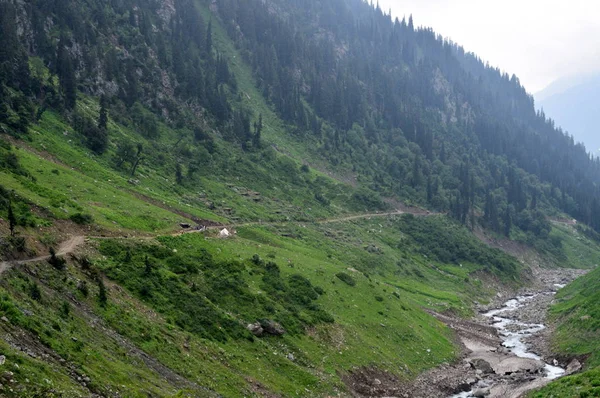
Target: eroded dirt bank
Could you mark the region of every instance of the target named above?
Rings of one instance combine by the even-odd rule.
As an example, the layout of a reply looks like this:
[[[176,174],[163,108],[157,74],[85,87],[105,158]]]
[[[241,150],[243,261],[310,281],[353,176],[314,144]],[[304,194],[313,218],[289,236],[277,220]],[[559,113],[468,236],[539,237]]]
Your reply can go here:
[[[557,377],[563,372],[562,368],[572,371],[568,363],[561,362],[552,356],[548,343],[549,331],[545,326],[547,311],[557,290],[586,272],[581,270],[563,269],[547,270],[534,268],[535,283],[512,296],[500,295],[489,305],[480,307],[478,316],[471,321],[440,314],[434,315],[453,329],[463,349],[461,358],[455,363],[441,366],[421,375],[411,383],[403,383],[386,373],[381,373],[374,369],[360,369],[347,376],[346,381],[356,396],[403,397],[467,397],[516,398],[528,391],[542,386],[550,381],[548,374]],[[504,323],[500,325],[498,317],[502,317]],[[501,308],[501,312],[491,311]],[[506,301],[513,299],[507,306]]]

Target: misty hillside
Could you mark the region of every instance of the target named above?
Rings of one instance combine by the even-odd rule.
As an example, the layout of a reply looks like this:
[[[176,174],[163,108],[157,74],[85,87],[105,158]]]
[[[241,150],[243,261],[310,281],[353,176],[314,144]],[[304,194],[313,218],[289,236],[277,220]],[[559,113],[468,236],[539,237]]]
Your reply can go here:
[[[547,116],[555,120],[556,124],[573,135],[575,140],[584,143],[589,152],[596,156],[600,154],[598,151],[600,148],[600,135],[597,127],[596,116],[600,110],[600,101],[598,98],[598,91],[600,88],[600,76],[594,76],[578,81],[567,87],[563,87],[557,92],[540,100],[536,106],[543,109]]]
[[[489,326],[468,319],[487,305],[495,306],[523,289],[547,294],[594,266],[600,253],[600,162],[540,111],[515,75],[509,76],[428,29],[415,28],[413,19],[398,20],[361,0],[0,0],[0,367],[0,396],[16,397],[381,396],[448,396],[474,386],[478,369],[464,367],[460,332],[478,335],[485,344],[501,344],[500,336],[488,341]],[[575,350],[563,349],[559,365],[566,368]],[[515,377],[524,383],[531,374],[518,370]],[[421,377],[437,370],[434,384]]]

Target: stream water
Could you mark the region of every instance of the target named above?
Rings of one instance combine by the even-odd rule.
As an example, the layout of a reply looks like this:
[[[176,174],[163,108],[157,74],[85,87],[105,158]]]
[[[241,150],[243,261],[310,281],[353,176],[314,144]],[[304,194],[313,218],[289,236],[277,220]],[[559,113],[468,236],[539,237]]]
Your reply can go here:
[[[502,316],[506,313],[513,311],[524,306],[543,292],[535,295],[519,296],[504,303],[504,307],[486,312],[482,315],[493,320],[493,326],[497,329],[503,341],[502,345],[507,348],[515,355],[522,358],[529,358],[542,361],[541,357],[529,351],[527,346],[523,340],[545,329],[545,325],[541,324],[530,324]],[[552,380],[564,375],[566,369],[547,363],[545,365],[545,378]],[[452,396],[451,398],[464,398],[473,397],[473,390]],[[564,285],[554,285],[559,288]]]

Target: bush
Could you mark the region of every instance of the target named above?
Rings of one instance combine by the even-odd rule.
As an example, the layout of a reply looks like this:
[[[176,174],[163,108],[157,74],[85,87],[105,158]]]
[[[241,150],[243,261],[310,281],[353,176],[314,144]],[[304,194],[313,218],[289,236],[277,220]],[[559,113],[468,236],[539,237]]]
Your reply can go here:
[[[62,258],[57,256],[55,249],[51,247],[49,250],[50,254],[50,259],[48,260],[49,264],[53,266],[55,269],[60,270],[64,270],[66,265],[66,261]]]
[[[315,200],[316,200],[324,206],[328,206],[330,205],[330,201],[324,196],[320,193],[315,193],[314,198],[315,196]]]
[[[342,272],[336,274],[336,277],[345,283],[350,286],[355,286],[356,284],[356,282],[354,278],[347,274]]]
[[[83,225],[91,224],[93,222],[93,218],[91,215],[87,214],[79,213],[75,213],[69,217],[71,221],[75,222],[76,224]]]
[[[40,302],[42,297],[41,292],[41,291],[37,283],[33,282],[30,286],[30,297],[34,300]]]
[[[79,285],[78,283],[77,289],[81,292],[84,297],[88,297],[89,293],[89,291],[88,286],[86,281],[80,281]]]
[[[387,208],[385,203],[379,194],[371,190],[364,188],[360,188],[351,196],[351,202],[356,210],[383,210]]]

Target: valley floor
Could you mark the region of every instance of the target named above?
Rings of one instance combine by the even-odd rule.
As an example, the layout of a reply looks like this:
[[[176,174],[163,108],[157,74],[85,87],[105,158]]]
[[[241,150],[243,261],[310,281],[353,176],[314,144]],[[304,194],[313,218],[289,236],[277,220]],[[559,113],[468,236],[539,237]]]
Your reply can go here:
[[[386,378],[376,374],[370,375],[364,374],[356,375],[353,385],[356,391],[365,396],[392,396],[417,398],[436,397],[463,397],[517,398],[530,391],[548,384],[551,380],[545,376],[543,369],[544,364],[534,359],[518,356],[503,344],[504,340],[502,335],[494,325],[494,317],[484,316],[484,312],[501,307],[511,297],[525,297],[524,305],[501,313],[502,317],[532,325],[545,325],[547,312],[557,290],[588,271],[577,269],[536,269],[534,283],[510,297],[499,293],[495,300],[490,304],[479,307],[479,313],[475,318],[468,320],[450,315],[433,314],[454,330],[462,350],[460,360],[452,364],[445,364],[421,375],[408,385],[399,385],[393,380],[387,380],[389,384],[385,385]],[[525,340],[528,352],[538,354],[545,363],[555,363],[567,369],[567,373],[572,370],[569,363],[559,363],[549,349],[550,330],[545,328]],[[525,334],[524,330],[514,332]]]

